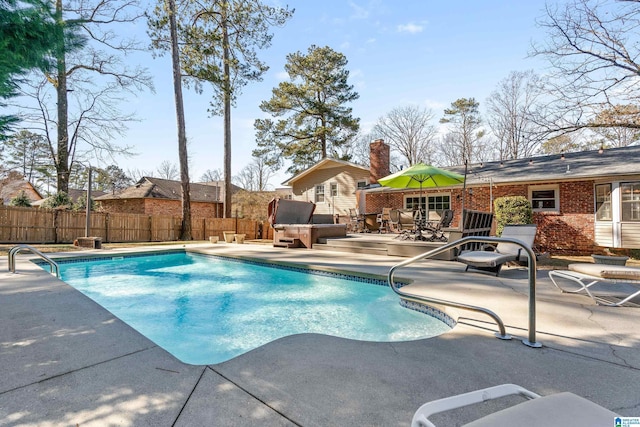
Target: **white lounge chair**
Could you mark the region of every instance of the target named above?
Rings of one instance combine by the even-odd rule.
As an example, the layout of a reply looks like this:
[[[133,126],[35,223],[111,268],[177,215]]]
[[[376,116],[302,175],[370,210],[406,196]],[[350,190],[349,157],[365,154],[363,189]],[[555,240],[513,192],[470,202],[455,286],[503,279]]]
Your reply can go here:
[[[527,253],[519,246],[515,244],[501,242],[496,246],[494,251],[479,250],[469,251],[462,251],[458,256],[456,260],[467,265],[465,271],[471,267],[478,270],[494,272],[497,277],[503,265],[507,262],[513,261],[522,262],[528,259]],[[505,226],[501,237],[517,239],[529,248],[533,247],[537,227],[531,223],[526,225],[509,225]]]
[[[583,263],[577,263],[568,265],[568,270],[553,270],[548,273],[550,278],[555,286],[563,292],[570,293],[576,293],[584,291],[596,304],[610,306],[620,306],[630,301],[640,294],[640,268],[616,265]],[[621,291],[622,298],[616,302],[610,302],[603,298],[603,295],[597,296],[591,288],[598,283],[611,285],[612,290],[617,290]],[[565,279],[576,283],[578,288],[574,290],[569,290],[560,286],[559,279]],[[612,286],[616,284],[626,284],[626,286],[618,285]]]
[[[428,402],[421,406],[415,413],[412,420],[411,427],[436,427],[427,418],[434,414],[511,395],[520,395],[530,400],[491,414],[467,424],[468,427],[514,427],[518,426],[535,427],[564,427],[569,426],[598,427],[612,425],[617,414],[573,393],[565,392],[542,397],[522,387],[512,384],[505,384]]]

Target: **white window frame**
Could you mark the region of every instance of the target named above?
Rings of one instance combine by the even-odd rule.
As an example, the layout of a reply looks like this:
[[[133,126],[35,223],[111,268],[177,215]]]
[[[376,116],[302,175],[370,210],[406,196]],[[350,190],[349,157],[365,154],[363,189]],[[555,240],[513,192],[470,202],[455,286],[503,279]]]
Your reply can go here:
[[[621,222],[636,222],[640,221],[639,214],[639,210],[638,206],[640,202],[637,197],[638,197],[636,192],[633,193],[633,198],[628,200],[624,200],[624,186],[630,185],[637,186],[639,183],[639,181],[627,181],[623,182],[620,182],[620,216]],[[627,210],[624,206],[631,206],[628,211],[632,214],[631,217],[625,217],[624,215]]]
[[[594,187],[595,216],[595,222],[612,222],[613,220],[614,193],[613,188],[613,184],[609,182],[604,183],[596,183]],[[608,199],[600,200],[598,198],[598,187],[603,187],[608,185],[609,192]],[[603,209],[603,212],[609,212],[609,218],[599,218],[599,208]]]
[[[368,184],[367,180],[358,180],[356,183],[356,189],[359,190],[367,186]]]
[[[451,207],[451,193],[423,193],[422,198],[419,202],[421,206],[424,210],[429,210],[429,198],[442,197],[448,197],[449,201],[449,210]],[[406,206],[408,205],[407,200],[410,199],[417,199],[421,196],[418,194],[413,194],[411,195],[404,195],[403,201],[403,205],[404,209],[411,209]],[[434,212],[438,212],[435,209]]]
[[[323,183],[324,184],[319,184],[315,185],[314,190],[314,197],[315,203],[324,203],[326,199],[325,196],[325,184]],[[322,198],[322,200],[319,200],[320,195]],[[321,189],[321,191],[317,190]]]
[[[529,201],[531,202],[532,208],[534,212],[553,212],[560,213],[559,186],[560,185],[555,184],[556,185],[543,185],[529,186],[528,190],[529,194]],[[554,190],[554,208],[542,208],[535,206],[533,199],[533,191],[544,191],[546,190]]]
[[[330,183],[330,197],[337,197],[339,193],[339,189],[338,184],[337,182],[334,182]]]

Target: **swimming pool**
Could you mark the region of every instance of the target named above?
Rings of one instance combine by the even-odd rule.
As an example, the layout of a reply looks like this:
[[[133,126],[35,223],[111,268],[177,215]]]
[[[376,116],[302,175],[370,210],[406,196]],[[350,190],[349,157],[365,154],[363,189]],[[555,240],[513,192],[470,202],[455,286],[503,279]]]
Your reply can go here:
[[[431,316],[400,306],[398,297],[381,281],[374,279],[349,280],[343,275],[319,272],[309,273],[297,268],[281,268],[220,257],[182,252],[177,252],[140,256],[126,256],[60,262],[61,278],[184,362],[192,364],[210,364],[222,362],[284,336],[300,333],[318,333],[366,341],[405,341],[431,337],[450,330],[450,326]]]

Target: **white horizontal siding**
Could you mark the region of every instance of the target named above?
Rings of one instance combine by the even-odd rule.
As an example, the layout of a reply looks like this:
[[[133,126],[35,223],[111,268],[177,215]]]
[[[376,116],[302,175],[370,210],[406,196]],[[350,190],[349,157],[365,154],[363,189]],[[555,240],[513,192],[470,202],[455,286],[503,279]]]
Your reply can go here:
[[[631,249],[640,249],[640,222],[621,222],[621,247]]]
[[[595,222],[595,241],[598,246],[607,247],[613,247],[613,226],[611,220],[606,222]]]

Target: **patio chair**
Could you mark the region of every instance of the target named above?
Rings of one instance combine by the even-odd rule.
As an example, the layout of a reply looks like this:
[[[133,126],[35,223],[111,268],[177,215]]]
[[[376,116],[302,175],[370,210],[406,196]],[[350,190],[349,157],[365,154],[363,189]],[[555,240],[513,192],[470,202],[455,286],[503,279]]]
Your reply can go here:
[[[613,425],[617,414],[584,398],[569,392],[564,392],[542,397],[520,386],[511,384],[500,385],[470,392],[429,402],[421,406],[414,414],[411,427],[436,427],[427,417],[435,414],[512,395],[519,395],[528,399],[521,403],[493,413],[465,425],[471,427],[498,427],[505,426],[550,427],[580,426],[595,427]]]
[[[445,242],[447,241],[447,237],[444,233],[443,228],[449,227],[453,219],[454,214],[453,210],[447,209],[442,211],[440,219],[437,223],[430,222],[426,222],[423,231],[424,240],[433,241],[437,240]]]
[[[561,292],[572,293],[577,293],[584,291],[597,305],[614,306],[620,306],[630,301],[640,294],[640,268],[636,268],[627,266],[585,263],[576,263],[568,265],[568,270],[553,270],[548,273],[550,278],[553,283]],[[565,279],[576,283],[579,289],[569,290],[560,286],[557,279]],[[598,296],[593,291],[592,287],[599,283],[603,284],[607,289],[606,296],[604,290]],[[616,302],[609,302],[611,298],[620,299]]]
[[[379,225],[378,231],[380,232],[385,231],[383,232],[387,233],[391,231],[390,224],[391,208],[383,208],[381,213],[377,215],[377,222]]]
[[[350,231],[357,233],[365,232],[364,217],[359,214],[358,210],[353,208],[349,208],[350,226]]]
[[[505,263],[513,261],[523,263],[528,259],[526,252],[524,254],[521,247],[515,244],[500,242],[492,251],[486,250],[461,251],[456,260],[467,265],[466,272],[470,267],[482,271],[489,271],[494,273],[498,276],[502,267]],[[537,226],[532,224],[530,225],[509,225],[505,226],[502,234],[502,238],[511,238],[519,240],[528,247],[532,248],[534,242]],[[489,246],[484,249],[494,248]]]

